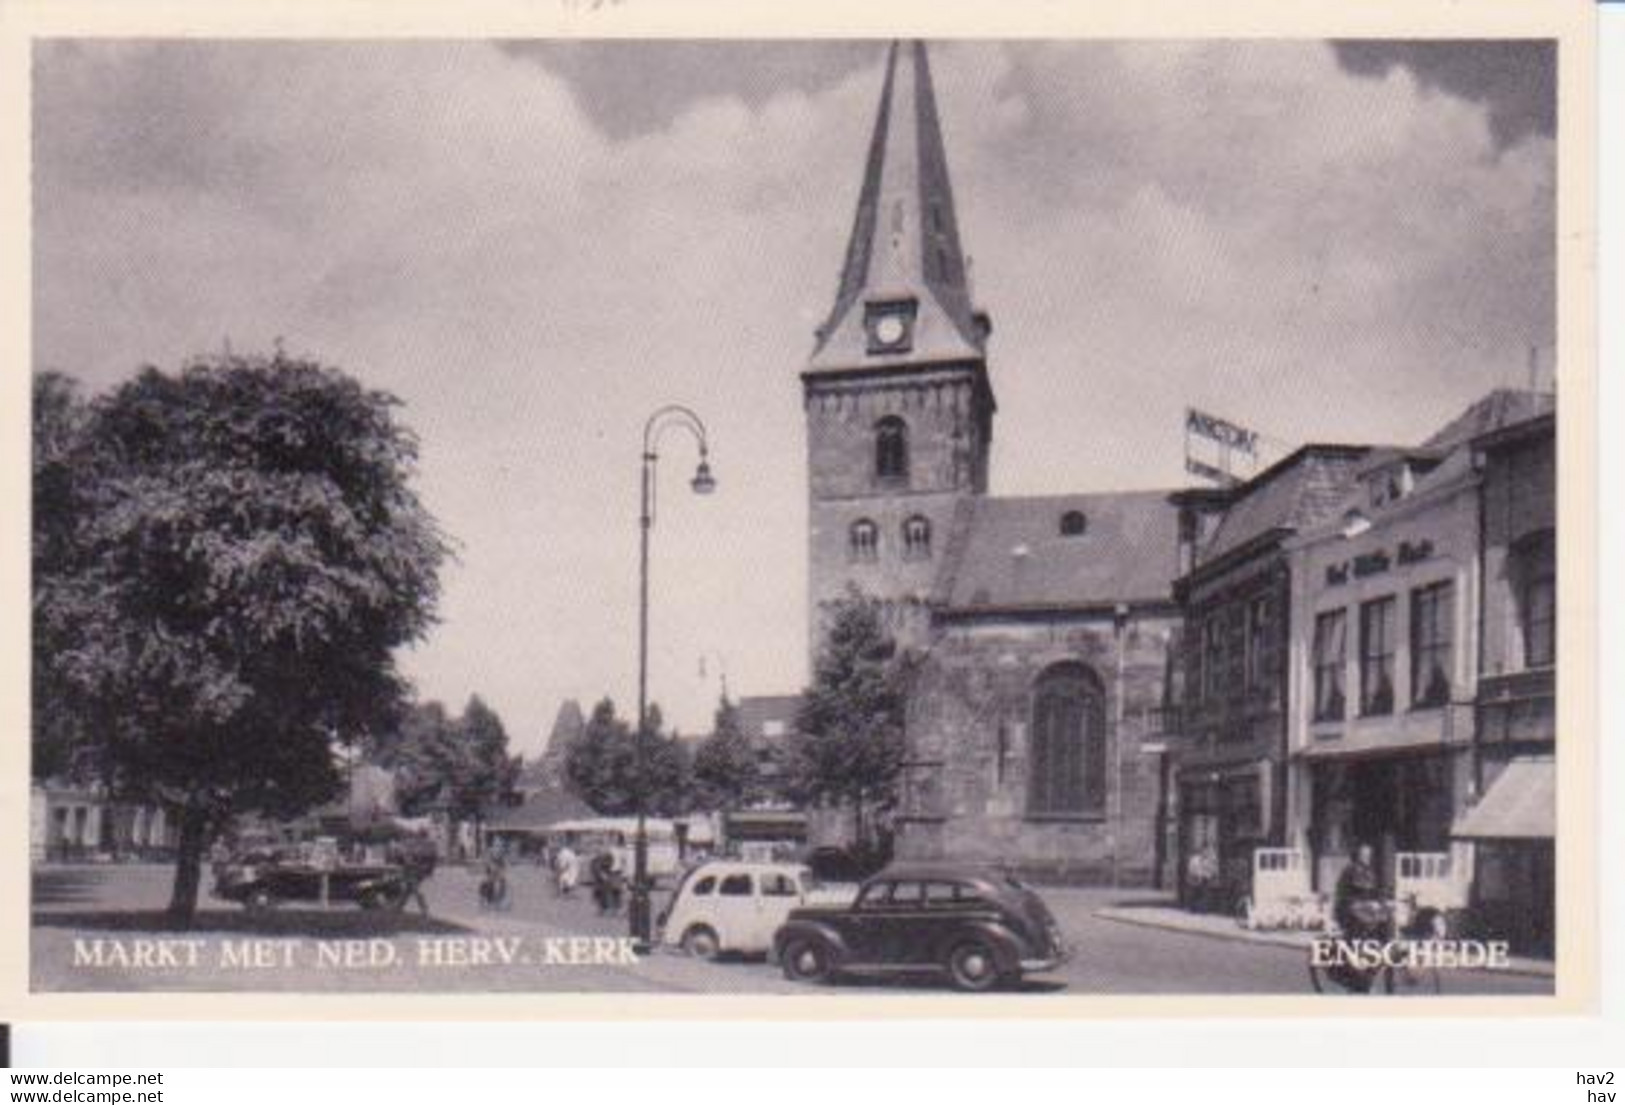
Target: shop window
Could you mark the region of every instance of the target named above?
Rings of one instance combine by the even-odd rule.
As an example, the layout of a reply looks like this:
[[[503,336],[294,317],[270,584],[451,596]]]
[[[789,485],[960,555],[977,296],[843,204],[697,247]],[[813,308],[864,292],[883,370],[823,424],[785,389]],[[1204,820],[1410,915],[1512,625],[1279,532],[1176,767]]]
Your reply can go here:
[[[849,560],[856,563],[874,563],[878,558],[879,531],[876,524],[868,519],[860,519],[852,524],[849,531]]]
[[[1360,686],[1362,715],[1371,716],[1391,713],[1394,707],[1395,599],[1391,596],[1361,604],[1360,609]]]
[[[1411,596],[1411,691],[1413,706],[1431,707],[1445,704],[1450,699],[1453,655],[1453,586],[1446,580],[1414,591]]]
[[[902,481],[908,478],[909,467],[907,426],[900,417],[888,416],[875,423],[875,474],[877,479],[883,481]]]
[[[1343,720],[1346,712],[1346,695],[1345,684],[1347,619],[1345,610],[1339,609],[1321,613],[1316,618],[1312,660],[1313,667],[1314,719],[1318,721]]]
[[[904,558],[910,560],[925,560],[931,558],[931,523],[926,517],[916,515],[909,518],[903,523],[903,546]]]
[[[1106,793],[1106,743],[1103,689],[1097,677],[1084,665],[1064,662],[1045,671],[1035,684],[1032,711],[1031,774],[1029,788],[1029,812],[1037,816],[1076,816],[1096,814],[1104,809]]]

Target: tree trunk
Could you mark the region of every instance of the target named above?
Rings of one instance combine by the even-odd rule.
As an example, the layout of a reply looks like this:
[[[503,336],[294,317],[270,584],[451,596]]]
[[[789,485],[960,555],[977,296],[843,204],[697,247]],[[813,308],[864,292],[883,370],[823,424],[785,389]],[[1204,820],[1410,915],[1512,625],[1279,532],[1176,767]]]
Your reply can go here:
[[[169,919],[177,928],[190,929],[194,923],[201,880],[202,861],[208,842],[209,817],[206,810],[189,805],[181,811],[176,872],[168,912]]]

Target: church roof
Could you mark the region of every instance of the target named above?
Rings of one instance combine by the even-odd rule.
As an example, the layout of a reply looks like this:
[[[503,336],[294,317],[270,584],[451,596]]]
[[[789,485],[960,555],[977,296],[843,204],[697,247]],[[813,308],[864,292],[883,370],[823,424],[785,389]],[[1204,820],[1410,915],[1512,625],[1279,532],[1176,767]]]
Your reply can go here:
[[[1168,490],[1024,497],[978,498],[968,504],[959,548],[951,553],[938,596],[948,613],[1093,607],[1132,602],[1169,601],[1177,572],[1178,518]],[[1062,521],[1068,514],[1082,514],[1082,533],[1063,536]]]
[[[890,364],[981,358],[985,339],[971,302],[939,118],[924,43],[892,43],[887,55],[882,93],[847,251],[833,308],[819,331],[810,370],[884,367]],[[875,353],[869,349],[864,303],[913,299],[917,304],[911,349],[895,354]]]

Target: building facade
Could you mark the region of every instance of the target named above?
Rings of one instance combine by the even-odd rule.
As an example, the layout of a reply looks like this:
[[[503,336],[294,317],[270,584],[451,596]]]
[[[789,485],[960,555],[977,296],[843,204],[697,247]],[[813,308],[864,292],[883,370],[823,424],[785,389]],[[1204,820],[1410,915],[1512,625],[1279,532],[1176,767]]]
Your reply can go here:
[[[172,858],[178,841],[177,826],[160,805],[115,801],[97,784],[77,784],[54,780],[32,785],[30,792],[31,859],[35,862],[69,863],[119,861],[157,861]]]
[[[1478,481],[1465,443],[1452,450],[1377,450],[1361,468],[1357,485],[1335,517],[1293,538],[1290,844],[1309,856],[1313,887],[1329,893],[1359,844],[1371,844],[1384,885],[1395,886],[1397,854],[1449,852],[1451,828],[1471,791],[1472,702],[1476,680],[1478,567]]]
[[[1003,862],[1047,879],[1114,885],[1163,885],[1168,868],[1165,739],[1180,615],[1172,599],[1178,515],[1166,491],[985,500],[978,503],[962,549],[946,570],[935,611],[935,635],[910,694],[899,847],[904,856]]]
[[[1537,954],[1552,954],[1555,939],[1556,693],[1558,606],[1557,572],[1555,415],[1543,413],[1480,435],[1473,446],[1482,474],[1482,646],[1476,698],[1475,751],[1472,782],[1477,800],[1460,820],[1455,835],[1475,847],[1472,911],[1486,932],[1510,939],[1515,947]]]
[[[1250,895],[1254,849],[1284,844],[1287,828],[1288,643],[1293,570],[1284,542],[1300,530],[1324,521],[1347,491],[1366,448],[1314,444],[1303,447],[1246,482],[1224,492],[1205,491],[1180,496],[1180,561],[1186,570],[1175,587],[1184,618],[1182,665],[1184,675],[1176,774],[1180,899],[1193,909],[1229,911]]]

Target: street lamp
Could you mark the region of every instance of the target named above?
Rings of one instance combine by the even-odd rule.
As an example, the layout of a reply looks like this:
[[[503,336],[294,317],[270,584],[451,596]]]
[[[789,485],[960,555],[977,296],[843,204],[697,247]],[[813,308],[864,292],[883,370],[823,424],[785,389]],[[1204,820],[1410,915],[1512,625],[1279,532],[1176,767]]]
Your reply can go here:
[[[641,464],[639,639],[637,726],[634,744],[634,770],[636,785],[636,825],[634,841],[634,865],[629,914],[630,934],[640,949],[646,949],[653,943],[648,868],[646,744],[648,717],[647,686],[649,601],[649,539],[655,516],[657,448],[662,433],[677,426],[689,431],[698,445],[699,461],[690,485],[695,494],[708,495],[717,488],[708,460],[708,443],[705,427],[700,417],[687,407],[671,404],[659,408],[647,419],[643,434]]]

